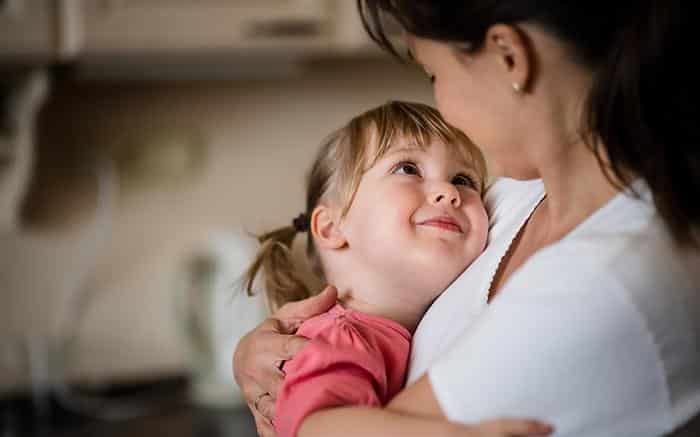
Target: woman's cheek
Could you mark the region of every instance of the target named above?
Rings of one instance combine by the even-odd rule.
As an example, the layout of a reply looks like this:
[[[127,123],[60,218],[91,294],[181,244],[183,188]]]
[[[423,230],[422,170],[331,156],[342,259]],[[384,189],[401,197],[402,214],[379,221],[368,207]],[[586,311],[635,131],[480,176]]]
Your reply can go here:
[[[434,88],[434,97],[436,104],[438,110],[442,116],[449,124],[458,128],[463,129],[460,125],[460,116],[463,109],[449,92],[444,92],[442,87],[436,85]]]

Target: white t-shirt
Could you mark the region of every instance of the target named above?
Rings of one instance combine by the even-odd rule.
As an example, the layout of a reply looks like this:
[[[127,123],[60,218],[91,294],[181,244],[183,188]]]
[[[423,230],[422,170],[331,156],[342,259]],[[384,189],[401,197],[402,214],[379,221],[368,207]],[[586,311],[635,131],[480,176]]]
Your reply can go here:
[[[508,280],[492,303],[486,307],[488,288],[502,256],[543,195],[543,185],[537,181],[520,182],[502,178],[492,188],[487,199],[494,220],[490,243],[484,254],[447,289],[426,314],[415,335],[409,380],[413,381],[428,369],[429,380],[440,405],[449,419],[469,424],[495,417],[516,416],[540,418],[554,425],[558,436],[659,436],[671,431],[700,411],[700,256],[697,251],[683,252],[673,245],[642,183],[634,186],[644,201],[621,193],[558,242],[538,251]]]

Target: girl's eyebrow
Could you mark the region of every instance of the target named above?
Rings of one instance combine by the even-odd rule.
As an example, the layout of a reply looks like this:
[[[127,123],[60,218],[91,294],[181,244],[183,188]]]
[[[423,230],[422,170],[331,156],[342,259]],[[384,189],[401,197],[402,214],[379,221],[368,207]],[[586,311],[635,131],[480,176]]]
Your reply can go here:
[[[419,152],[423,152],[424,150],[420,147],[416,145],[411,143],[411,144],[394,147],[390,148],[385,155],[390,155],[402,153]]]
[[[476,170],[473,162],[471,162],[466,159],[462,156],[455,156],[453,159],[461,166],[469,170]]]
[[[390,156],[395,154],[410,153],[424,153],[427,151],[413,142],[408,144],[394,147],[391,147],[383,156]],[[473,161],[467,159],[459,153],[452,154],[452,158],[456,161],[458,165],[468,170],[472,170],[476,171]]]

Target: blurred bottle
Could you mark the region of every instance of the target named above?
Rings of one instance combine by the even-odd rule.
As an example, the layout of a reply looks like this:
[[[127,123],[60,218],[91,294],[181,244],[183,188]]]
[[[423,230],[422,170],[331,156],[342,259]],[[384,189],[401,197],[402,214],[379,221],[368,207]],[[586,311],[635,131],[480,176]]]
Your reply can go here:
[[[196,404],[212,407],[232,407],[245,405],[242,396],[233,378],[231,365],[233,353],[240,338],[262,321],[267,315],[266,305],[262,295],[248,297],[243,287],[241,277],[254,257],[257,249],[257,241],[241,233],[232,232],[213,236],[207,244],[187,259],[179,281],[176,303],[178,317],[186,343],[189,368],[191,375],[191,398]]]

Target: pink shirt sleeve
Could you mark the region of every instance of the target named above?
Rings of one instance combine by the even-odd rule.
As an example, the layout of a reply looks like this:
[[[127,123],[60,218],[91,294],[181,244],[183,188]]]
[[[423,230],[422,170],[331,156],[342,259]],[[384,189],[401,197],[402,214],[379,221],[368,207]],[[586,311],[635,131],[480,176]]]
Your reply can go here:
[[[352,321],[336,319],[320,330],[301,352],[285,364],[284,370],[286,374],[284,382],[278,394],[275,411],[276,417],[274,424],[279,437],[295,437],[304,418],[316,411],[331,407],[349,405],[380,406],[389,400],[389,387],[386,365],[380,346],[354,325]]]

